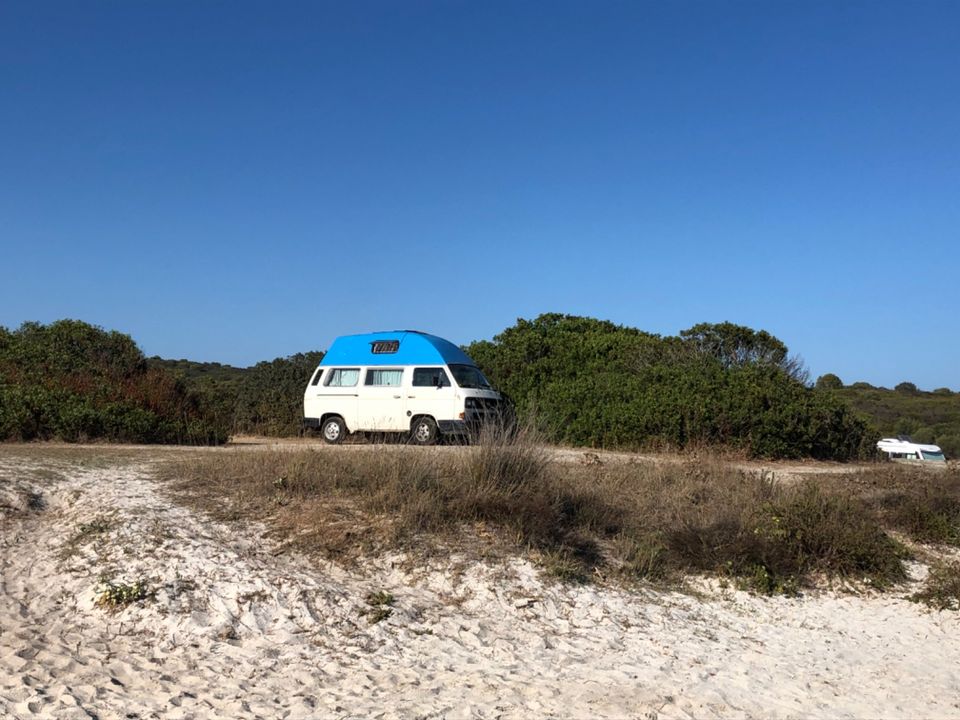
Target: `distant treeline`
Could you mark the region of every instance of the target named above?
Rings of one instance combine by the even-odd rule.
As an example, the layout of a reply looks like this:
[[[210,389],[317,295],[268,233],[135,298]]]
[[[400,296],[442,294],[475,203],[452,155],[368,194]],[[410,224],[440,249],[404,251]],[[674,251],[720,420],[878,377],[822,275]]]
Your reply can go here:
[[[821,392],[831,392],[864,416],[869,418],[880,435],[887,437],[903,434],[911,436],[914,441],[939,445],[949,458],[960,458],[960,392],[955,392],[945,387],[928,392],[919,390],[914,383],[902,382],[891,389],[876,387],[864,382],[855,382],[846,386],[834,373],[819,377],[815,385]]]
[[[944,388],[927,394],[905,382],[892,391],[857,383],[846,387],[835,375],[824,375],[812,387],[803,368],[779,339],[765,332],[727,323],[697,325],[672,338],[590,318],[549,314],[518,322],[489,341],[475,342],[465,348],[495,385],[513,400],[521,416],[536,420],[552,440],[577,445],[614,448],[677,448],[723,446],[757,457],[843,459],[870,456],[879,434],[911,433],[919,441],[937,442],[952,457],[960,456],[960,395]],[[0,439],[58,438],[70,441],[99,438],[131,442],[216,443],[236,433],[288,436],[301,433],[303,389],[324,353],[303,353],[241,368],[215,363],[145,358],[129,336],[66,319],[46,326],[30,322],[13,331],[0,328]]]
[[[150,367],[165,371],[179,378],[202,397],[209,414],[216,418],[217,423],[227,426],[232,434],[238,433],[277,436],[293,436],[302,432],[303,396],[307,382],[323,357],[324,352],[308,352],[258,363],[250,368],[238,368],[217,363],[202,363],[185,360],[169,360],[153,357],[148,360]]]

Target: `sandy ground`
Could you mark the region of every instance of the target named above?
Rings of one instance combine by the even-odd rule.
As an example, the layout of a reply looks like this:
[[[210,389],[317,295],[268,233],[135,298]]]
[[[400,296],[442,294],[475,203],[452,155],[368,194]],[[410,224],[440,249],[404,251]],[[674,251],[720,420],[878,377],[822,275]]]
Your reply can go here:
[[[450,562],[411,573],[388,558],[353,571],[291,555],[263,536],[263,528],[223,526],[171,502],[151,474],[152,455],[128,449],[119,463],[103,461],[106,451],[59,455],[3,449],[0,464],[0,716],[67,718],[307,718],[712,718],[960,718],[960,618],[957,613],[933,613],[905,599],[915,586],[884,595],[860,596],[822,592],[797,599],[756,597],[714,587],[701,595],[545,584],[529,564],[517,560],[505,568]],[[104,572],[116,582],[145,579],[155,596],[111,614],[94,603]],[[374,590],[393,594],[392,615],[372,625],[365,597]],[[916,564],[911,570],[918,581],[926,569]]]

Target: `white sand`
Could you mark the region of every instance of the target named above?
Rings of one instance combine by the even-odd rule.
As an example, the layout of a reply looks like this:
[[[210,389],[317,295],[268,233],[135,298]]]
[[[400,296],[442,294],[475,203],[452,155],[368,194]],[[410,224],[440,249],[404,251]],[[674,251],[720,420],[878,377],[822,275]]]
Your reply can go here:
[[[676,593],[632,592],[542,583],[531,565],[518,561],[505,568],[472,565],[460,574],[452,563],[411,575],[383,561],[355,572],[293,556],[262,535],[263,527],[225,527],[168,501],[145,466],[96,470],[61,461],[62,478],[38,475],[36,462],[5,453],[0,466],[0,716],[73,718],[342,717],[427,718],[616,717],[649,718],[769,717],[960,718],[960,618],[957,613],[934,613],[904,599],[914,588],[868,597],[823,593],[798,599],[752,597],[741,592],[718,591],[707,601]],[[146,577],[157,591],[156,597],[112,615],[93,604],[99,575],[112,568],[120,581]],[[60,554],[80,525],[108,515],[114,524],[65,561]],[[392,616],[372,626],[362,614],[368,591],[385,590],[397,597]],[[47,505],[29,509],[24,492],[36,491]]]

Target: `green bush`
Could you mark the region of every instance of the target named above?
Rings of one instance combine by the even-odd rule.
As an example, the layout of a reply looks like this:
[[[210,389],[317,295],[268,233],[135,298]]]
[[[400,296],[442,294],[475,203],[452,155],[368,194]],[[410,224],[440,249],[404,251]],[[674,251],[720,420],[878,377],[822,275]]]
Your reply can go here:
[[[827,373],[818,378],[815,384],[816,389],[821,390],[834,390],[843,388],[843,382],[838,376],[832,373]]]
[[[322,352],[309,352],[259,363],[245,372],[238,385],[232,425],[235,432],[285,436],[297,435],[302,429],[304,391],[311,376],[323,357]]]
[[[802,367],[789,357],[786,346],[771,335],[728,323],[696,326],[676,337],[662,337],[595,319],[552,314],[531,321],[520,320],[491,341],[477,342],[465,348],[496,386],[514,400],[522,417],[537,416],[552,439],[577,445],[613,447],[726,445],[759,457],[811,457],[842,460],[860,456],[874,438],[869,426],[852,413],[842,399],[807,388]]]
[[[166,372],[149,368],[142,354],[130,337],[73,320],[64,320],[45,325],[25,322],[17,331],[0,331],[0,439],[26,440],[55,438],[72,442],[99,439],[126,442],[207,443],[225,441],[227,428],[210,415],[199,397]]]

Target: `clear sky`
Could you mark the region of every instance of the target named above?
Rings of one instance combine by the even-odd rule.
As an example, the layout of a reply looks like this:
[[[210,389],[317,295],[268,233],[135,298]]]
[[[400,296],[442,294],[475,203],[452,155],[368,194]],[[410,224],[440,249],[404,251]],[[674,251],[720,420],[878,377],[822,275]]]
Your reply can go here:
[[[908,379],[927,389],[960,383],[960,2],[480,2],[63,2],[0,2],[0,326],[73,317],[132,334],[148,354],[241,364],[327,346],[336,334],[415,327],[461,342],[491,337],[520,318],[551,312],[589,315],[668,335],[702,321],[728,320],[773,332],[804,358],[815,376],[827,372],[889,386]]]

